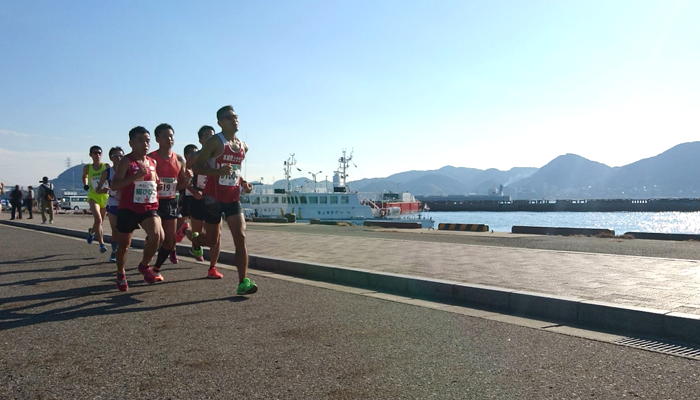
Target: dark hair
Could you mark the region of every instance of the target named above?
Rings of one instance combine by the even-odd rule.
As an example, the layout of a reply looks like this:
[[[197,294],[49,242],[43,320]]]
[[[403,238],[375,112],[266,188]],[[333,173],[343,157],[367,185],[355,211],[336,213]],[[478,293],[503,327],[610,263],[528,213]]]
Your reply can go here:
[[[129,132],[129,140],[133,140],[135,135],[146,134],[150,135],[150,132],[145,128],[141,126],[139,126],[132,128]]]
[[[121,147],[117,146],[112,148],[109,150],[109,156],[110,158],[113,154],[114,153],[118,151],[124,153],[123,149]]]
[[[186,156],[192,153],[195,153],[198,149],[198,147],[194,144],[189,144],[184,147],[183,154]]]
[[[224,113],[228,111],[233,111],[235,112],[232,106],[230,105],[228,105],[221,108],[217,111],[217,120],[221,120]]]
[[[174,130],[172,126],[166,123],[162,123],[155,128],[154,133],[155,138],[158,139],[159,135],[160,135],[161,131],[168,129],[173,130],[174,133]]]
[[[98,150],[102,151],[101,147],[99,146],[95,145],[91,147],[89,153],[91,154],[94,152],[92,151]]]
[[[198,131],[198,138],[201,139],[203,135],[203,134],[206,130],[210,130],[216,132],[214,128],[212,126],[204,125]]]

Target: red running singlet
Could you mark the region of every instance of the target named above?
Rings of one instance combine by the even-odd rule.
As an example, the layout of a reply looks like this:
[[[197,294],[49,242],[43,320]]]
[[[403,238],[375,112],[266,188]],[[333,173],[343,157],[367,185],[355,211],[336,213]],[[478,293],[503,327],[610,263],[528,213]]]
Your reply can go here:
[[[157,192],[159,199],[174,199],[176,194],[177,180],[179,173],[179,167],[177,159],[177,155],[172,151],[168,160],[163,158],[155,151],[147,155],[156,161],[157,165],[156,170],[159,180],[163,184],[163,188]]]
[[[245,157],[245,151],[241,141],[241,148],[237,151],[232,150],[222,133],[218,133],[216,136],[223,142],[223,152],[215,158],[211,158],[208,162],[210,168],[219,168],[223,165],[228,164],[232,165],[233,171],[231,175],[223,176],[215,176],[217,175],[208,176],[204,190],[204,194],[208,195],[223,203],[231,203],[240,200],[241,165]]]
[[[157,183],[155,180],[156,166],[156,162],[149,157],[145,157],[145,164],[149,171],[145,176],[119,190],[121,193],[118,209],[127,209],[135,212],[141,214],[151,210],[157,210],[159,205],[158,200]],[[139,170],[139,163],[130,155],[126,155],[130,162],[129,168],[124,176],[126,177],[133,175]]]

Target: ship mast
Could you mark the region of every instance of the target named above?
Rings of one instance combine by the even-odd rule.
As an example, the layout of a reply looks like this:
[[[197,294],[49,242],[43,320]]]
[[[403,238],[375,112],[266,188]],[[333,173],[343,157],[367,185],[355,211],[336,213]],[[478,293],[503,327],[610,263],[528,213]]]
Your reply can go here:
[[[346,151],[347,150],[343,149],[343,156],[339,160],[339,165],[338,170],[334,173],[339,177],[338,181],[339,187],[346,187],[346,179],[349,175],[346,170],[349,168],[349,164],[352,159],[353,154],[352,150],[349,157],[346,157]]]
[[[291,152],[290,157],[287,161],[284,161],[284,171],[286,182],[286,189],[287,193],[291,192],[290,182],[291,174],[291,170],[292,166],[295,166],[297,162],[295,158],[294,159],[295,154]]]

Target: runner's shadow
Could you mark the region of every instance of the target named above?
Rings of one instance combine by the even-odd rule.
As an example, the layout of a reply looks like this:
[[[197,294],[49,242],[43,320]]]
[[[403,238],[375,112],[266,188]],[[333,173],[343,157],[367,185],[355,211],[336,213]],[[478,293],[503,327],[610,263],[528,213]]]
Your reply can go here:
[[[0,272],[0,276],[5,275],[25,274],[30,273],[47,273],[59,271],[66,271],[79,269],[82,266],[94,266],[101,265],[104,263],[98,262],[97,263],[85,264],[81,265],[69,266],[57,268],[47,268],[27,270],[23,269],[15,270],[7,270],[3,272]],[[58,261],[82,261],[91,260],[95,258],[81,258],[79,259],[71,259],[59,260],[43,261],[39,262],[50,262],[54,263]],[[18,263],[12,263],[15,264],[20,264]]]
[[[106,299],[95,300],[80,304],[57,309],[50,310],[37,314],[16,314],[11,310],[6,310],[0,311],[0,318],[5,320],[0,327],[0,331],[29,326],[44,323],[65,321],[82,318],[97,316],[135,313],[162,310],[170,308],[182,307],[228,300],[227,298],[200,300],[148,307],[133,307],[144,302],[134,297],[150,292],[141,292],[133,294],[128,293],[120,294],[116,294]],[[110,285],[108,289],[113,290],[113,286]],[[6,313],[9,317],[4,319]]]
[[[0,320],[5,319],[14,311],[19,310],[23,310],[47,306],[54,303],[62,302],[92,296],[99,295],[114,289],[114,284],[104,285],[80,287],[51,292],[42,293],[20,296],[0,298],[0,305],[2,305],[2,310],[0,310]],[[15,303],[19,303],[19,306],[15,308],[10,307]],[[28,302],[33,302],[30,304],[25,304]]]
[[[109,272],[97,273],[93,274],[76,276],[64,276],[52,278],[39,278],[0,284],[0,287],[15,286],[33,286],[38,285],[44,283],[52,283],[66,281],[76,281],[74,280],[89,278],[89,279],[114,276],[114,275],[111,271]]]
[[[56,255],[50,255],[32,258],[30,259],[21,260],[5,261],[0,262],[0,265],[4,265],[19,264],[29,263],[48,262],[49,259],[65,255],[63,254],[58,254]]]

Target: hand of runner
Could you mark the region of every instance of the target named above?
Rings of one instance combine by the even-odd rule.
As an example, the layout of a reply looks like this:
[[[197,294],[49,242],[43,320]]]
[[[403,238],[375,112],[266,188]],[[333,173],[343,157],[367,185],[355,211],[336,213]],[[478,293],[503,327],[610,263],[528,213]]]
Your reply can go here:
[[[243,190],[244,188],[245,193],[251,193],[253,189],[253,185],[247,182],[243,182],[242,184]]]
[[[231,164],[223,164],[218,170],[218,174],[224,176],[232,175],[233,171],[233,168]]]
[[[138,170],[134,175],[139,179],[143,177],[148,173],[148,169],[147,168],[142,162],[138,162],[139,169]]]

